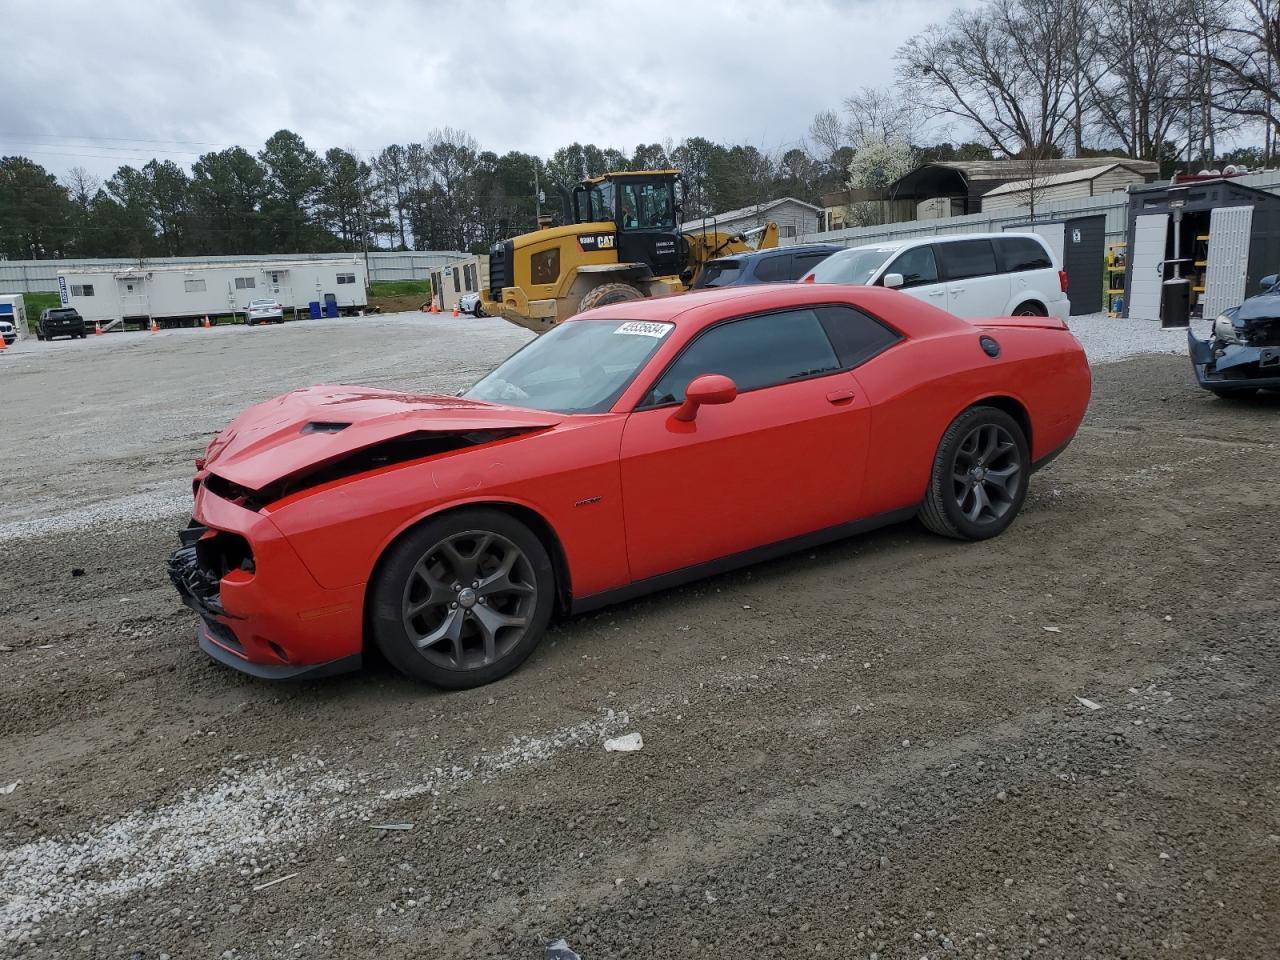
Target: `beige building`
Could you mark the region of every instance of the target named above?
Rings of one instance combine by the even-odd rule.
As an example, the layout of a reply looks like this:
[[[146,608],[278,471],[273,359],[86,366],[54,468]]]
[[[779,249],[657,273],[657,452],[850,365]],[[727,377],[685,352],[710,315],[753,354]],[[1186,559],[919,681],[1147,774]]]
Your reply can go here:
[[[433,299],[442,311],[451,312],[465,293],[479,292],[487,286],[489,273],[487,257],[470,256],[433,268],[430,275]]]
[[[1012,181],[997,187],[984,194],[981,199],[981,212],[1036,206],[1048,202],[1082,198],[1126,191],[1130,185],[1140,185],[1146,182],[1144,172],[1129,164],[1114,162],[1090,168]]]

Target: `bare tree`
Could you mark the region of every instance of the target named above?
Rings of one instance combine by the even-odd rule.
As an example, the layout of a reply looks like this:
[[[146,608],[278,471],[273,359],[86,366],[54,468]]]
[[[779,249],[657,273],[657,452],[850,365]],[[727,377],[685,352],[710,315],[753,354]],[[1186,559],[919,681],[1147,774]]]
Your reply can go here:
[[[1053,150],[1046,148],[1028,148],[1021,153],[1013,167],[1014,175],[1021,177],[1010,186],[1017,186],[1012,192],[1021,206],[1027,206],[1030,216],[1033,220],[1039,205],[1043,210],[1043,199],[1055,175],[1058,171],[1054,162]]]
[[[1105,51],[1106,72],[1094,82],[1093,91],[1098,124],[1104,136],[1119,143],[1123,152],[1138,159],[1159,160],[1163,146],[1178,122],[1180,105],[1183,101],[1186,79],[1179,60],[1169,52],[1182,44],[1182,27],[1162,0],[1116,0],[1116,5],[1109,8],[1110,15],[1100,18],[1098,29],[1099,50]]]
[[[1027,148],[1044,148],[1061,143],[1067,130],[1072,86],[1066,64],[1067,42],[1063,8],[1070,0],[990,0],[980,8],[955,11],[944,24],[933,26],[897,50],[899,81],[919,86],[922,107],[933,117],[952,116],[977,128],[995,150],[1012,157]]]
[[[846,137],[846,126],[837,113],[831,110],[826,110],[816,114],[811,123],[808,131],[810,140],[820,148],[827,157],[833,156],[841,147],[848,145]]]
[[[892,89],[863,86],[855,95],[844,99],[846,143],[858,151],[869,140],[877,138],[888,141],[900,140],[909,142],[920,126],[923,118],[919,105],[910,99],[907,91],[901,96]]]
[[[1277,143],[1280,139],[1280,60],[1280,0],[1235,0],[1230,20],[1217,36],[1218,44],[1205,56],[1218,88],[1214,106],[1219,112],[1249,118],[1264,125],[1268,160],[1275,156]]]
[[[102,185],[102,181],[82,166],[77,166],[70,169],[64,178],[63,184],[71,198],[83,212],[88,212],[91,202],[98,192]]]

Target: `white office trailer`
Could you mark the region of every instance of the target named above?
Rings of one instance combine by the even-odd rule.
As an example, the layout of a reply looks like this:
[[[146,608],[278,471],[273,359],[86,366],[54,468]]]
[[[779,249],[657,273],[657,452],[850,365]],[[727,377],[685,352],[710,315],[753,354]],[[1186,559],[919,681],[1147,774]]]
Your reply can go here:
[[[87,323],[108,326],[155,321],[162,326],[183,326],[210,317],[242,314],[252,300],[275,299],[284,307],[285,317],[353,315],[367,307],[366,274],[363,259],[354,256],[349,259],[250,260],[184,264],[139,262],[135,267],[108,266],[65,268],[57,274],[58,291],[62,305],[76,308]]]
[[[432,296],[437,306],[443,311],[452,311],[465,293],[479,292],[488,287],[489,269],[487,257],[468,256],[452,263],[433,268],[430,276],[432,284]]]

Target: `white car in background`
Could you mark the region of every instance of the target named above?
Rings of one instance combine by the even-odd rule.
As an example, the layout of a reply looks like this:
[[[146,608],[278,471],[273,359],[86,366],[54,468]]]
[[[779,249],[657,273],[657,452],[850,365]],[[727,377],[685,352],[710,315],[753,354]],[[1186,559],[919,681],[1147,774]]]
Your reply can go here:
[[[1051,316],[1067,321],[1070,309],[1066,275],[1045,240],[1033,233],[1009,233],[991,234],[962,234],[922,237],[849,248],[830,255],[805,276],[802,282],[878,285],[899,290],[963,318],[1006,316]]]
[[[250,326],[260,323],[284,323],[283,306],[277,300],[263,299],[254,299],[246,306],[245,319],[246,325]]]

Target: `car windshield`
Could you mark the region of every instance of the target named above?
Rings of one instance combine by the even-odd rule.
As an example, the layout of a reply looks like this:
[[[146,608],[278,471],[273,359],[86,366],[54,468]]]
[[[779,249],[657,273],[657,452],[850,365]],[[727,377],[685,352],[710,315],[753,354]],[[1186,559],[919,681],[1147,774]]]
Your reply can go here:
[[[57,309],[51,310],[49,316],[53,319],[64,319],[78,317],[78,312],[73,308],[67,308],[65,309]]]
[[[258,300],[254,300],[250,302],[250,307],[264,307],[269,306],[273,307],[277,304],[275,300],[260,299]]]
[[[733,284],[741,275],[743,268],[741,261],[728,259],[710,261],[704,269],[696,285],[698,288],[727,286]]]
[[[565,322],[534,340],[461,395],[467,399],[568,414],[604,412],[610,408],[675,326],[667,322],[582,320]]]
[[[866,285],[875,273],[898,248],[894,247],[881,248],[865,247],[845,250],[834,254],[817,265],[813,270],[814,282]]]

